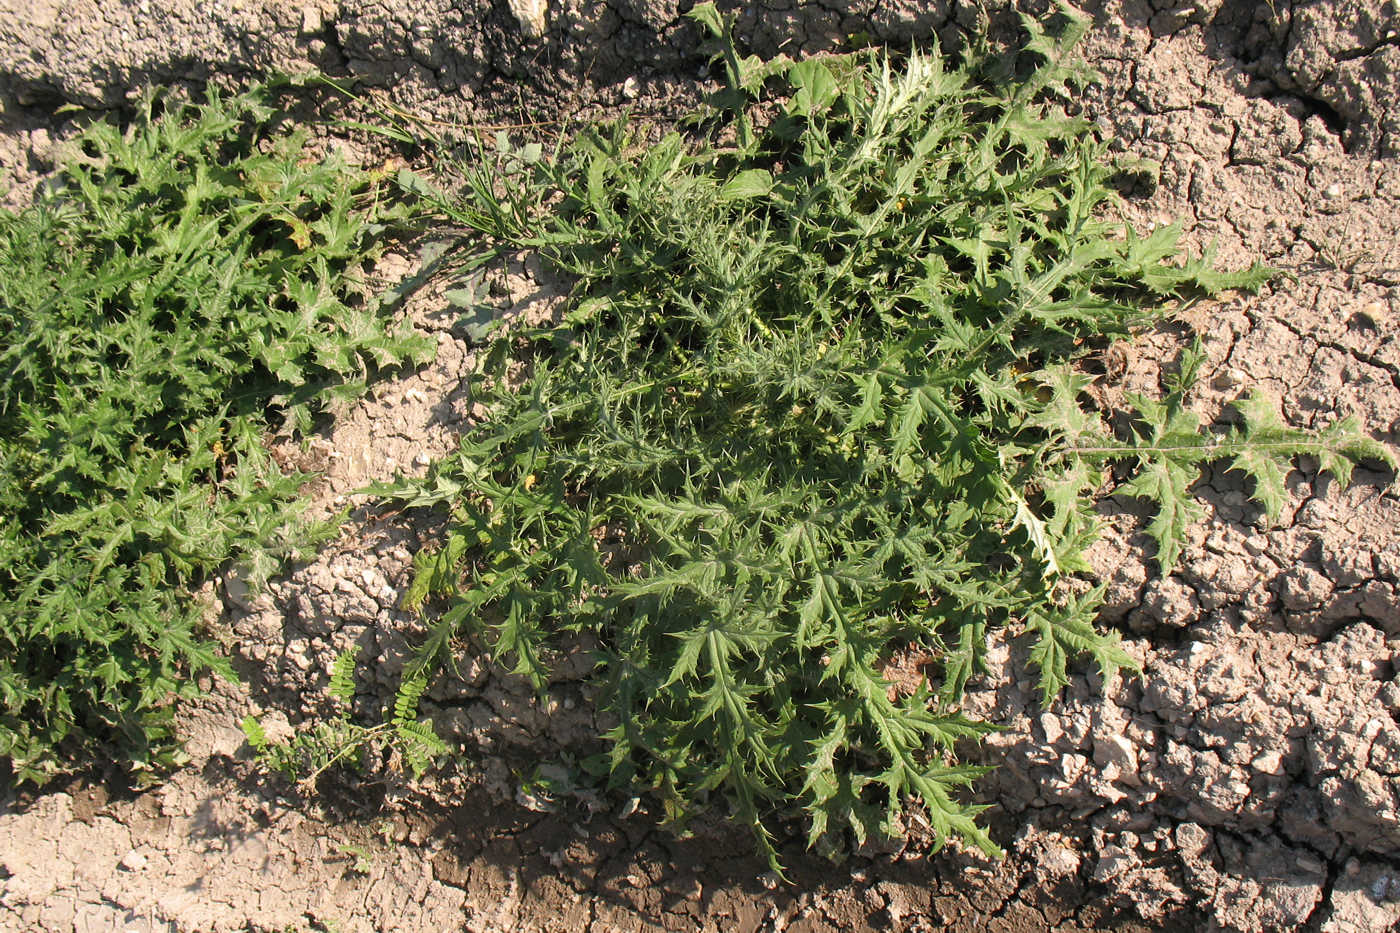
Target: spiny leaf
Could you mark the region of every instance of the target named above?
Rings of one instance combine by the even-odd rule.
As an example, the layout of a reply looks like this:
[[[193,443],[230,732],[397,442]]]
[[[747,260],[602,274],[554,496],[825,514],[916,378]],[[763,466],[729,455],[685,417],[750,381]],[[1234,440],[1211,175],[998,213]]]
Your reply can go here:
[[[1061,570],[1053,542],[1045,522],[1033,512],[1024,498],[1007,484],[1002,484],[1003,494],[1013,503],[1014,511],[1013,524],[1025,531],[1047,575],[1057,575]]]
[[[1082,653],[1091,655],[1107,683],[1120,669],[1139,670],[1139,666],[1119,645],[1118,633],[1099,634],[1093,624],[1094,616],[1102,600],[1104,589],[1102,585],[1088,593],[1071,599],[1060,605],[1042,605],[1034,607],[1027,615],[1025,628],[1037,638],[1030,652],[1031,663],[1039,669],[1042,705],[1048,707],[1068,682],[1067,662],[1070,657]]]
[[[1389,448],[1365,435],[1354,417],[1340,419],[1318,432],[1309,432],[1287,426],[1280,417],[1276,401],[1258,389],[1232,403],[1244,422],[1232,438],[1239,449],[1231,461],[1231,467],[1249,475],[1256,484],[1251,497],[1260,502],[1270,523],[1278,519],[1286,498],[1284,478],[1289,458],[1296,455],[1310,455],[1318,458],[1320,470],[1331,472],[1343,486],[1350,483],[1354,464],[1369,460],[1393,469],[1396,465],[1395,455]]]
[[[765,169],[748,169],[727,180],[720,190],[720,199],[727,201],[747,200],[761,197],[771,192],[773,185],[773,175]]]
[[[1204,516],[1204,511],[1188,489],[1199,477],[1199,469],[1192,465],[1184,465],[1176,459],[1164,457],[1147,460],[1128,482],[1119,487],[1116,493],[1150,500],[1156,512],[1145,529],[1157,543],[1156,558],[1164,573],[1174,568],[1187,537],[1187,529]]]
[[[1150,500],[1156,511],[1146,530],[1158,543],[1158,561],[1164,572],[1175,566],[1189,526],[1205,514],[1188,489],[1200,475],[1201,464],[1222,459],[1252,479],[1251,497],[1260,504],[1267,522],[1277,521],[1286,501],[1285,477],[1295,455],[1312,455],[1342,483],[1350,482],[1353,464],[1369,459],[1394,470],[1394,454],[1385,446],[1364,435],[1354,419],[1343,419],[1314,433],[1286,426],[1279,416],[1276,403],[1258,389],[1234,403],[1243,423],[1224,438],[1202,432],[1198,418],[1180,407],[1187,386],[1179,380],[1171,393],[1161,402],[1135,396],[1131,398],[1144,423],[1135,442],[1076,449],[1075,453],[1095,459],[1136,459],[1139,471],[1118,489],[1116,493]],[[1189,357],[1183,367],[1184,380],[1196,369]]]
[[[827,110],[840,97],[840,89],[835,78],[827,67],[819,61],[808,61],[794,62],[787,70],[787,78],[794,90],[789,106],[789,112],[800,116],[809,117]]]

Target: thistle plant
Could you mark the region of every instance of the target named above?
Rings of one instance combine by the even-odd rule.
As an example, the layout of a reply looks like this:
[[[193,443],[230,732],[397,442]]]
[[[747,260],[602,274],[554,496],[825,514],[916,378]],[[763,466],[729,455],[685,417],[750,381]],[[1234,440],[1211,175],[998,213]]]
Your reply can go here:
[[[1308,452],[1345,481],[1355,460],[1389,457],[1348,419],[1314,434],[1288,429],[1259,394],[1238,402],[1244,422],[1229,434],[1207,429],[1182,405],[1195,359],[1162,398],[1133,397],[1127,433],[1115,433],[1088,391],[1094,352],[1154,320],[1177,299],[1263,287],[1270,270],[1220,271],[1209,255],[1185,258],[1174,226],[1142,236],[1118,219],[1104,140],[1059,103],[1093,76],[1071,56],[1086,23],[1066,8],[1049,26],[1027,18],[1020,55],[859,54],[767,63],[735,53],[727,20],[707,3],[692,12],[721,40],[726,83],[691,132],[646,143],[626,123],[588,128],[547,158],[511,167],[480,152],[462,196],[439,194],[417,176],[403,179],[448,217],[481,233],[477,265],[503,250],[534,249],[573,286],[565,311],[553,322],[497,328],[483,346],[472,386],[485,416],[425,480],[404,480],[388,492],[413,506],[446,505],[453,520],[439,548],[419,554],[408,606],[432,606],[431,631],[415,671],[449,659],[466,637],[541,686],[555,657],[579,634],[594,643],[604,752],[594,763],[614,784],[651,791],[677,827],[702,806],[721,805],[749,826],[776,867],[776,821],[803,814],[810,844],[848,830],[859,840],[891,831],[904,807],[919,806],[936,837],[999,851],[963,793],[983,769],[956,762],[955,747],[990,730],[957,709],[966,683],[981,667],[988,630],[1000,625],[1025,638],[1048,704],[1084,656],[1108,677],[1134,664],[1115,635],[1094,626],[1103,591],[1091,585],[1086,557],[1111,464],[1127,477],[1112,493],[1149,501],[1160,566],[1169,570],[1199,509],[1188,490],[1204,462],[1222,459],[1254,480],[1254,498],[1273,516],[1290,456]],[[923,683],[903,691],[885,675],[892,656],[911,651],[931,660]]]
[[[267,451],[266,435],[283,428],[301,429],[358,393],[379,370],[426,357],[433,345],[418,335],[396,332],[362,280],[379,234],[398,212],[390,185],[335,155],[309,155],[306,134],[278,129],[267,90],[190,104],[157,94],[144,99],[129,127],[93,122],[74,142],[47,198],[20,213],[0,212],[0,709],[0,752],[20,779],[39,781],[100,749],[139,770],[175,761],[171,699],[195,692],[194,676],[204,670],[233,673],[201,623],[206,607],[189,593],[227,562],[241,562],[253,580],[316,539],[316,530],[299,520],[303,475],[283,472]]]

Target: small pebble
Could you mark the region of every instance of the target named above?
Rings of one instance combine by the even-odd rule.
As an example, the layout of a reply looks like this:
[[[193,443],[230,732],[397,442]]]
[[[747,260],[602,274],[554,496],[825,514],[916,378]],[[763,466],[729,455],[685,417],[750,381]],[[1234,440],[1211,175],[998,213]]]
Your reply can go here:
[[[124,856],[120,861],[120,867],[128,871],[139,871],[145,867],[148,861],[147,856],[133,849]]]
[[[1334,182],[1325,188],[1325,195],[1329,198],[1338,198],[1342,193],[1342,188],[1338,183]]]
[[[1136,772],[1137,764],[1134,746],[1129,739],[1121,735],[1111,735],[1101,739],[1096,739],[1094,743],[1094,758],[1096,763],[1106,769],[1108,765],[1114,765],[1121,772]]]
[[[683,897],[693,901],[699,900],[703,894],[703,887],[697,878],[692,875],[684,875],[667,880],[662,887],[669,893]]]
[[[635,76],[630,76],[623,82],[622,93],[625,98],[631,100],[636,99],[639,95],[639,85]]]
[[[30,135],[30,146],[33,154],[39,161],[49,162],[54,148],[52,137],[47,129],[40,128],[32,131]]]
[[[1212,381],[1215,388],[1224,390],[1232,388],[1241,384],[1244,380],[1244,375],[1238,368],[1232,367],[1226,367],[1216,373]]]
[[[421,451],[414,457],[414,462],[416,465],[426,467],[431,463],[431,456],[425,451]]]

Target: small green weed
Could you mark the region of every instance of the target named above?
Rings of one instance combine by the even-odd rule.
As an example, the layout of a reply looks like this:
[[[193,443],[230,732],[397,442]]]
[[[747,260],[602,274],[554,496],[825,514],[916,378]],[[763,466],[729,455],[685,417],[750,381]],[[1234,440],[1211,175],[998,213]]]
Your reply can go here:
[[[1088,393],[1087,357],[1179,298],[1263,286],[1269,269],[1221,272],[1208,256],[1183,260],[1175,226],[1142,236],[1116,219],[1103,141],[1054,102],[1090,77],[1070,54],[1087,25],[1065,9],[1053,31],[1030,19],[1022,55],[974,54],[958,66],[935,54],[895,60],[872,53],[767,63],[735,54],[726,18],[704,3],[692,12],[720,38],[727,85],[690,138],[675,132],[646,145],[624,125],[590,128],[549,157],[509,166],[482,146],[462,198],[439,195],[416,175],[402,181],[486,239],[476,265],[499,251],[532,248],[575,283],[561,321],[493,332],[474,380],[487,419],[424,481],[405,481],[387,491],[410,506],[449,505],[453,523],[438,550],[421,553],[406,605],[442,600],[415,672],[426,672],[466,635],[542,686],[563,643],[581,632],[594,640],[607,751],[591,764],[618,786],[650,789],[678,828],[699,808],[725,801],[777,866],[774,821],[804,813],[811,845],[849,829],[858,840],[890,831],[901,808],[921,805],[936,836],[1000,851],[960,794],[983,770],[955,762],[954,745],[990,731],[956,710],[967,680],[981,667],[988,629],[1005,625],[1026,636],[1047,704],[1067,681],[1070,659],[1088,655],[1107,676],[1134,664],[1112,635],[1093,626],[1103,590],[1088,585],[1085,549],[1097,536],[1093,505],[1114,463],[1129,477],[1113,493],[1149,500],[1160,566],[1171,568],[1199,508],[1188,489],[1205,462],[1223,459],[1253,479],[1255,500],[1276,517],[1291,456],[1307,452],[1345,482],[1356,459],[1390,459],[1350,418],[1313,435],[1287,428],[1261,394],[1237,402],[1244,422],[1229,434],[1206,430],[1182,404],[1200,357],[1190,351],[1163,398],[1133,397],[1130,431],[1114,434]],[[928,680],[903,693],[883,674],[900,651],[933,659]]]
[[[373,854],[366,848],[362,846],[348,843],[342,843],[337,846],[337,851],[339,855],[348,860],[347,872],[360,875],[367,875],[372,871],[374,864]]]
[[[315,720],[284,742],[271,741],[260,721],[250,715],[242,721],[242,729],[259,762],[267,768],[313,792],[320,777],[335,766],[355,770],[362,769],[364,753],[383,746],[388,746],[416,777],[426,772],[434,760],[447,754],[449,749],[428,723],[417,720],[417,707],[428,682],[421,676],[404,678],[397,693],[392,714],[387,721],[374,726],[363,726],[350,718],[354,691],[354,671],[360,649],[356,646],[339,655],[332,666],[328,692],[339,705],[339,715],[331,719]]]
[[[306,135],[276,130],[267,93],[258,91],[192,105],[152,95],[126,131],[103,121],[82,132],[50,196],[22,213],[0,212],[0,751],[21,779],[39,781],[98,744],[116,743],[135,768],[172,761],[170,698],[192,692],[192,674],[203,669],[229,673],[227,664],[199,632],[201,610],[189,590],[226,561],[244,562],[254,580],[316,536],[298,521],[300,475],[283,473],[265,451],[264,435],[283,422],[304,430],[316,414],[357,395],[377,369],[427,357],[432,345],[416,335],[389,333],[383,307],[355,283],[375,248],[372,237],[399,212],[382,181],[331,154],[311,156]]]

